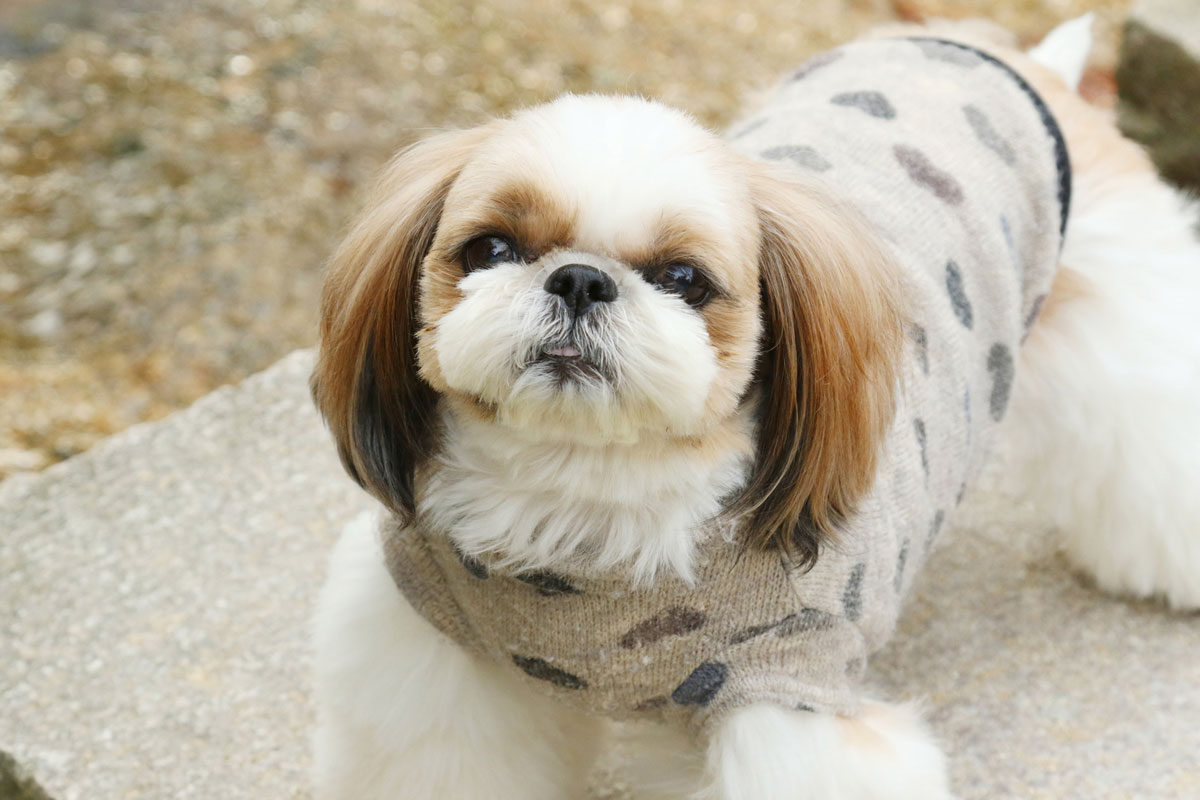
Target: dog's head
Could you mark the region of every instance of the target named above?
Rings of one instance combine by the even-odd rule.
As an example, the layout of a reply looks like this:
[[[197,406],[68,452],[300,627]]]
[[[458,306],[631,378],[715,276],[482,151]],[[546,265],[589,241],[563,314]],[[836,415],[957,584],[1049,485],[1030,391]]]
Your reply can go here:
[[[891,416],[900,325],[894,281],[886,257],[863,222],[817,188],[781,179],[769,167],[744,158],[680,112],[637,98],[571,96],[471,130],[443,134],[405,149],[391,162],[366,210],[333,257],[323,299],[320,358],[311,385],[350,473],[397,514],[412,515],[418,502],[413,477],[438,450],[441,414],[466,415],[536,440],[598,447],[670,439],[703,445],[708,435],[741,413],[757,420],[757,453],[746,484],[729,510],[750,515],[747,538],[807,559],[873,481],[877,448]]]

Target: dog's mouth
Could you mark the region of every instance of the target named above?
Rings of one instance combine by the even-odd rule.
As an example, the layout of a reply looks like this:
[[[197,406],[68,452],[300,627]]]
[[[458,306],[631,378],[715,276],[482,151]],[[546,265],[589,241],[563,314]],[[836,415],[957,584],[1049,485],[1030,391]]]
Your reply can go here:
[[[535,362],[561,382],[580,380],[603,380],[606,376],[598,364],[587,356],[574,344],[567,342],[548,347],[542,350]]]
[[[559,346],[548,348],[542,352],[542,358],[548,358],[569,360],[574,359],[582,359],[582,355],[579,349],[570,344],[565,344]]]

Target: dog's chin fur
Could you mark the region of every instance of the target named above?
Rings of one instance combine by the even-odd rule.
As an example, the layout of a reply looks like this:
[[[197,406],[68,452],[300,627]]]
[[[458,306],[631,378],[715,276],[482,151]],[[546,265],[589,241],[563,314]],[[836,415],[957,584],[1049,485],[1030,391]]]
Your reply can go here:
[[[693,557],[701,524],[720,514],[722,501],[741,487],[752,453],[750,422],[745,415],[733,418],[700,441],[644,433],[635,443],[592,444],[527,435],[526,430],[447,414],[442,451],[423,494],[423,513],[438,527],[448,531],[461,550],[474,556],[494,556],[496,566],[513,569],[559,569],[578,574],[624,568],[637,583],[648,583],[665,570],[688,581],[693,577]]]
[[[690,575],[701,524],[728,509],[727,498],[757,485],[788,493],[764,518],[795,521],[801,501],[816,516],[849,503],[876,467],[869,452],[845,443],[878,441],[890,410],[898,314],[883,261],[861,229],[825,199],[767,182],[682,115],[643,100],[569,98],[490,125],[413,148],[395,162],[374,201],[335,258],[324,307],[322,351],[313,387],[351,473],[397,513],[422,516],[450,532],[460,550],[514,569],[627,570],[635,581]],[[932,32],[1002,52],[1050,104],[1069,144],[1076,188],[1059,277],[1025,346],[1005,433],[1026,490],[1062,533],[1067,553],[1106,589],[1200,609],[1200,461],[1195,407],[1200,394],[1200,274],[1194,210],[1157,179],[1146,157],[1047,68],[1010,50],[987,28],[951,25]],[[559,800],[583,796],[588,753],[601,745],[598,723],[538,696],[509,674],[458,649],[406,604],[386,571],[370,519],[350,525],[338,546],[317,617],[317,795],[320,800]],[[851,720],[756,705],[731,714],[705,742],[655,728],[632,750],[651,759],[632,771],[650,797],[677,800],[943,800],[950,797],[942,755],[914,709],[865,703],[863,715]],[[553,269],[580,261],[612,275],[620,298],[570,328],[542,286]],[[722,297],[699,311],[648,285],[637,270],[647,260],[683,256],[704,261],[722,287]],[[756,404],[755,360],[783,358],[765,368],[822,386],[807,408],[837,408],[838,415],[805,416],[801,401],[778,410]],[[495,229],[524,240],[524,258],[464,276],[456,249],[466,237]],[[1046,64],[1070,81],[1088,50],[1087,34],[1078,26],[1058,32]],[[621,146],[640,166],[615,177],[597,153]],[[587,362],[564,368],[542,354],[568,338]],[[832,339],[845,343],[856,369],[838,370],[821,344]],[[809,436],[801,443],[787,425],[798,418]],[[792,216],[810,220],[803,237],[786,220]],[[763,330],[773,346],[758,352]]]

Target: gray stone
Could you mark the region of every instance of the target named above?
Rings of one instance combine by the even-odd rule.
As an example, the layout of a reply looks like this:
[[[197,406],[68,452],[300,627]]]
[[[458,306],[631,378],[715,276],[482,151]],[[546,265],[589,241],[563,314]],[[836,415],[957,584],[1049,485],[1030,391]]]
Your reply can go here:
[[[161,422],[135,427],[38,476],[16,476],[0,484],[0,741],[59,800],[102,798],[306,798],[312,717],[308,689],[308,621],[329,550],[341,526],[370,503],[341,471],[330,442],[309,402],[306,384],[312,354],[301,351],[235,388],[222,389]],[[1013,797],[1079,800],[1121,796],[1163,800],[1200,796],[1200,680],[1200,618],[1103,596],[1079,580],[1056,558],[1048,535],[1013,498],[993,489],[966,499],[945,542],[916,581],[896,641],[873,661],[868,677],[883,697],[924,697],[931,723],[950,753],[956,791],[965,800]],[[596,788],[598,796],[624,799],[619,759],[608,758]]]
[[[310,729],[308,624],[328,552],[340,527],[368,502],[344,474],[307,395],[310,355],[299,352],[235,388],[223,388],[159,423],[136,426],[37,476],[14,476],[0,486],[0,743],[22,761],[57,800],[120,798],[258,800],[306,797]]]
[[[1200,191],[1200,4],[1193,0],[1144,0],[1135,7],[1126,26],[1116,75],[1119,93],[1119,122],[1124,133],[1145,145],[1163,176],[1180,186]]]

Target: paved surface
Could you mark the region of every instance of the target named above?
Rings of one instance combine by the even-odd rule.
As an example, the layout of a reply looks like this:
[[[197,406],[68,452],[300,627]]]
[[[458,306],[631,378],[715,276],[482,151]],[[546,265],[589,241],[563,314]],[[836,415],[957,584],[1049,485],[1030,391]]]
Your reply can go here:
[[[223,389],[161,422],[133,428],[38,476],[19,476],[0,484],[0,744],[26,765],[56,800],[126,798],[304,798],[310,711],[307,695],[307,619],[336,530],[367,503],[341,472],[306,394],[310,355],[301,351],[234,389]],[[1005,798],[1177,800],[1200,796],[1200,617],[1172,615],[1150,604],[1130,604],[1098,595],[1073,577],[1015,503],[1000,494],[978,494],[966,502],[961,526],[934,557],[915,590],[898,641],[874,663],[874,679],[888,697],[926,696],[934,725],[953,756],[955,786],[964,800]]]

